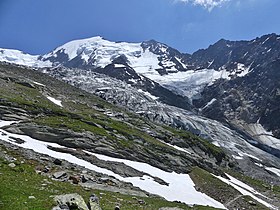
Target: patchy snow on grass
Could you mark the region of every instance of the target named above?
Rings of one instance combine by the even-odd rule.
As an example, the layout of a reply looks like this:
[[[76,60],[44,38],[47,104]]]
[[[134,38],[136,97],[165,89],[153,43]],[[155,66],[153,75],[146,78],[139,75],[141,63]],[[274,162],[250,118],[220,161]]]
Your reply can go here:
[[[170,201],[180,201],[189,204],[207,205],[215,207],[224,209],[225,208],[222,204],[203,193],[196,191],[195,186],[188,174],[179,174],[174,172],[170,173],[157,168],[145,163],[110,157],[103,155],[87,152],[87,153],[95,156],[99,159],[107,161],[121,162],[135,169],[146,173],[152,176],[160,178],[169,184],[169,186],[163,185],[156,182],[150,176],[124,178],[134,184],[134,186],[138,186],[139,188],[149,192],[155,194],[159,195]]]
[[[174,145],[171,144],[163,141],[159,141],[162,142],[162,143],[167,145],[171,147],[172,147],[177,150],[180,151],[190,154],[192,153],[187,150],[178,146]]]
[[[51,147],[57,147],[63,148],[63,147],[55,143],[44,142],[37,140],[25,135],[13,134],[0,129],[0,139],[23,148],[30,149],[36,152],[65,160],[71,163],[77,164],[91,170],[112,176],[124,182],[129,182],[143,190],[161,196],[170,201],[180,201],[189,204],[195,204],[215,207],[225,209],[223,205],[205,194],[199,192],[193,187],[195,186],[188,174],[178,174],[174,172],[170,173],[144,163],[122,159],[114,158],[103,155],[96,154],[88,152],[86,153],[93,155],[102,160],[110,161],[121,162],[131,167],[155,177],[158,177],[169,183],[169,186],[159,184],[151,177],[146,175],[142,177],[127,177],[125,178],[109,170],[94,165],[84,160],[78,158],[70,154],[54,151],[48,148]],[[0,127],[14,123],[14,121],[0,121]],[[14,141],[13,138],[23,139],[24,143],[20,144]]]
[[[262,204],[271,209],[277,209],[276,207],[270,204],[256,196],[256,195],[260,196],[264,198],[266,198],[266,197],[258,192],[253,188],[242,182],[231,176],[227,174],[226,175],[230,178],[228,179],[218,176],[214,175],[212,175],[216,177],[227,184],[231,185],[234,188],[239,191],[242,195],[246,195],[250,196],[257,201]]]
[[[49,100],[55,104],[61,107],[63,107],[62,104],[61,100],[58,100],[52,97],[48,96],[47,97],[48,101]]]
[[[61,148],[65,148],[55,143],[44,142],[37,140],[25,135],[13,134],[0,129],[0,140],[5,141],[21,147],[23,148],[30,149],[41,154],[49,155],[50,156],[56,158],[63,159],[69,162],[83,166],[91,170],[97,171],[97,172],[110,175],[112,176],[116,176],[116,178],[119,178],[118,175],[106,169],[101,168],[94,165],[86,161],[80,159],[70,154],[58,152],[52,150],[48,148],[49,146],[54,147]],[[24,143],[20,144],[16,143],[11,137],[20,139],[24,141]],[[15,122],[9,121],[10,122],[0,121],[0,124],[2,128],[3,126],[1,125],[8,125],[13,123]]]

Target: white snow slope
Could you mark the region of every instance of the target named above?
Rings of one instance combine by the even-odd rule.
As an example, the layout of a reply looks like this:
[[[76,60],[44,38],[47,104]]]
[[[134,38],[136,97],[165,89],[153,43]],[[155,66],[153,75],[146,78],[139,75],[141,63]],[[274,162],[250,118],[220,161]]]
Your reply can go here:
[[[24,135],[14,134],[4,131],[1,127],[9,125],[17,122],[11,121],[0,121],[0,135],[0,140],[8,142],[27,149],[32,149],[33,151],[53,157],[63,159],[67,161],[84,167],[94,171],[112,176],[124,182],[130,182],[141,189],[154,194],[160,195],[170,201],[180,201],[189,204],[195,204],[225,209],[226,208],[222,204],[203,193],[196,191],[195,186],[188,174],[178,174],[174,172],[170,173],[149,165],[149,164],[110,157],[87,152],[89,154],[93,155],[102,160],[111,161],[122,162],[127,165],[140,171],[142,171],[152,176],[159,177],[169,184],[169,186],[159,184],[151,177],[146,175],[142,177],[123,177],[109,170],[94,165],[86,161],[69,154],[57,152],[49,149],[48,146],[57,147],[63,147],[55,143],[43,142]],[[22,139],[25,142],[21,144],[16,143],[11,137]]]
[[[4,62],[13,63],[19,65],[27,66],[36,68],[39,67],[48,67],[52,66],[52,63],[48,61],[41,61],[37,58],[40,56],[36,55],[32,55],[26,54],[20,51],[16,50],[8,49],[4,49],[0,48],[0,62]]]
[[[227,175],[229,178],[229,180],[225,178],[218,176],[213,175],[216,177],[227,184],[231,185],[233,187],[237,190],[243,195],[247,195],[250,196],[256,200],[260,203],[266,206],[271,209],[278,209],[278,208],[268,203],[259,197],[262,197],[266,199],[268,198],[258,192],[254,189],[246,184],[227,174]]]

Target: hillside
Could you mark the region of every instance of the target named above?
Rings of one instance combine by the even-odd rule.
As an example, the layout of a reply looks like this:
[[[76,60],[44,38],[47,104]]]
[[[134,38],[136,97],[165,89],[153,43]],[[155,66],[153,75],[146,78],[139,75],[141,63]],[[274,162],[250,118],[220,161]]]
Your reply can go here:
[[[230,203],[232,196],[242,198],[243,191],[235,190],[234,184],[227,185],[221,177],[228,177],[229,182],[232,178],[224,173],[236,173],[250,184],[254,183],[249,177],[245,178],[233,159],[228,156],[223,150],[192,134],[152,122],[123,108],[117,107],[93,95],[33,70],[4,64],[1,68],[0,82],[1,88],[1,144],[7,148],[1,147],[3,177],[10,173],[11,182],[18,183],[17,172],[21,178],[25,174],[40,180],[40,176],[34,173],[35,169],[45,176],[54,177],[55,172],[66,171],[67,176],[56,180],[68,180],[72,183],[71,175],[81,177],[85,170],[92,176],[91,181],[78,181],[79,185],[88,187],[95,192],[101,192],[105,190],[107,194],[119,192],[122,200],[121,204],[128,209],[127,202],[134,196],[144,196],[146,207],[152,209],[167,206],[177,206],[183,208],[190,208],[185,205],[166,202],[152,195],[159,195],[170,201],[180,201],[187,204],[208,205],[218,207],[237,205],[248,207],[251,200],[255,200],[253,207],[266,208],[262,205],[270,206],[263,196],[259,198],[258,193],[243,186],[243,190],[247,191],[254,198],[237,199]],[[277,196],[277,187],[272,191],[260,184],[254,186],[267,196]],[[76,191],[67,181],[65,185],[65,190],[53,193]],[[9,201],[4,192],[2,204],[3,208],[8,209]],[[6,165],[14,161],[18,170],[11,169]],[[104,209],[110,209],[106,198],[101,205]],[[61,159],[61,165],[54,165],[55,159]],[[205,185],[203,180],[214,179],[209,184]],[[26,198],[26,194],[17,194],[22,200]],[[44,172],[45,166],[49,166],[49,170]],[[181,192],[180,188],[189,190]],[[198,187],[194,189],[192,182]],[[30,209],[33,204],[28,202]],[[10,185],[5,181],[5,187]],[[99,180],[111,180],[105,182]],[[193,194],[189,198],[188,193]],[[36,202],[40,202],[41,196]],[[19,206],[23,204],[14,204]]]

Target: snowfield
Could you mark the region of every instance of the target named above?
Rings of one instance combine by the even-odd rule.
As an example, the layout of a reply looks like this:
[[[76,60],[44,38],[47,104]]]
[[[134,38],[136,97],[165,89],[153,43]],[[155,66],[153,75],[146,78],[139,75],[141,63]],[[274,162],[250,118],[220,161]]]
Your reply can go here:
[[[48,61],[40,61],[38,55],[32,55],[26,54],[18,50],[8,49],[4,49],[0,48],[0,62],[4,62],[13,63],[19,65],[20,65],[38,68],[41,67],[51,67],[52,65],[52,63]]]
[[[152,176],[160,178],[169,184],[169,186],[159,184],[158,182],[154,181],[152,177],[146,175],[142,177],[129,177],[125,178],[109,170],[94,165],[88,162],[78,158],[70,154],[63,153],[54,151],[49,149],[48,146],[55,147],[63,147],[55,143],[43,142],[24,135],[13,134],[0,129],[0,139],[26,149],[30,149],[41,154],[48,155],[55,158],[63,159],[67,161],[84,167],[94,171],[112,176],[124,182],[131,182],[135,186],[150,193],[159,195],[170,201],[180,201],[192,205],[194,204],[208,206],[225,209],[226,208],[222,204],[203,193],[196,191],[195,186],[188,174],[178,174],[174,172],[170,173],[157,168],[145,163],[109,157],[108,156],[96,154],[88,152],[87,153],[95,156],[99,159],[109,161],[121,162],[137,170],[142,171]],[[0,128],[17,122],[11,121],[0,121]],[[22,139],[25,142],[21,144],[16,143],[11,137]]]

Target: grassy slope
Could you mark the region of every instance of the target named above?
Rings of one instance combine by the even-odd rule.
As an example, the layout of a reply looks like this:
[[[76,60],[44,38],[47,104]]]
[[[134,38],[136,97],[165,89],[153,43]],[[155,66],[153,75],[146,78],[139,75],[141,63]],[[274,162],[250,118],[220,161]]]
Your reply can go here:
[[[0,178],[0,210],[14,210],[18,209],[23,210],[48,210],[55,205],[52,197],[55,195],[70,193],[77,193],[83,196],[86,201],[93,192],[100,198],[100,204],[103,210],[107,210],[114,209],[115,205],[119,203],[122,210],[140,209],[153,210],[163,207],[179,207],[183,209],[188,209],[209,210],[213,208],[198,206],[190,208],[183,204],[174,202],[169,202],[159,198],[144,198],[97,190],[92,190],[88,191],[77,185],[74,185],[68,182],[60,182],[52,180],[36,173],[35,168],[38,163],[33,160],[25,160],[20,157],[18,153],[7,151],[15,157],[16,157],[17,161],[15,161],[16,167],[12,168],[8,166],[9,162],[0,158],[0,169],[1,173]],[[142,205],[138,204],[138,200],[144,200],[146,204]],[[35,196],[35,199],[29,199],[28,196]],[[0,147],[0,152],[6,149]],[[43,186],[46,182],[48,186]],[[24,163],[20,162],[24,160]]]

